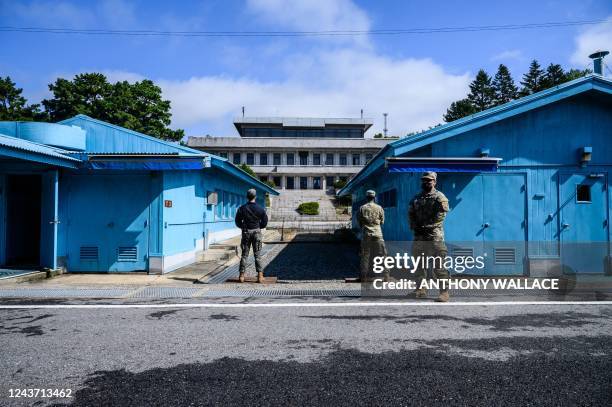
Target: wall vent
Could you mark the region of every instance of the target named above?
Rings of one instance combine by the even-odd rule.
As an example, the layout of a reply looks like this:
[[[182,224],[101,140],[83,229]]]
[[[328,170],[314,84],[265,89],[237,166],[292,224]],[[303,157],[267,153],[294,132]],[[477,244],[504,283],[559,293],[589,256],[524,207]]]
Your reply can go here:
[[[512,265],[516,264],[516,252],[515,248],[494,248],[495,265]]]
[[[97,246],[81,246],[80,248],[79,257],[81,261],[98,261],[99,257],[99,250]]]
[[[121,262],[122,261],[137,261],[138,259],[138,252],[137,247],[133,246],[129,246],[131,247],[118,247],[117,250],[117,260]]]
[[[452,256],[455,257],[474,257],[474,250],[473,248],[465,247],[457,247],[452,249]]]

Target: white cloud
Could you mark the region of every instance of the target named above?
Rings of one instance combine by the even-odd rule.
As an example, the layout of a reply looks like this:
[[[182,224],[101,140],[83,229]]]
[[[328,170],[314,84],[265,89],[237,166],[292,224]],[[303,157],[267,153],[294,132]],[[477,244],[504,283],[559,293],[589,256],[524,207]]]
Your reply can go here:
[[[441,117],[450,102],[465,96],[470,78],[468,74],[450,75],[430,59],[411,59],[395,60],[366,51],[345,50],[332,52],[321,52],[311,56],[314,62],[312,71],[279,81],[262,81],[253,79],[218,76],[195,77],[185,81],[159,80],[165,98],[172,100],[173,126],[186,128],[200,134],[218,131],[225,135],[232,134],[231,119],[239,114],[241,106],[246,106],[247,116],[279,116],[358,117],[360,109],[364,109],[365,116],[376,119],[372,133],[382,131],[382,112],[389,113],[389,134],[403,135],[407,132],[426,128],[442,121]]]
[[[591,68],[592,64],[588,56],[592,53],[598,50],[605,50],[612,51],[612,16],[609,16],[606,21],[597,25],[591,27],[583,32],[575,38],[576,47],[574,52],[571,57],[571,62],[577,65],[578,68],[583,69],[587,67]]]
[[[522,51],[517,49],[512,49],[514,50],[506,50],[499,53],[495,55],[490,59],[493,61],[498,61],[519,60],[523,60],[524,58]]]
[[[279,27],[297,31],[366,31],[370,29],[370,20],[367,14],[350,0],[247,0],[247,9],[263,22],[275,25]],[[363,45],[367,45],[367,35],[362,36],[316,37],[320,39],[355,42]]]

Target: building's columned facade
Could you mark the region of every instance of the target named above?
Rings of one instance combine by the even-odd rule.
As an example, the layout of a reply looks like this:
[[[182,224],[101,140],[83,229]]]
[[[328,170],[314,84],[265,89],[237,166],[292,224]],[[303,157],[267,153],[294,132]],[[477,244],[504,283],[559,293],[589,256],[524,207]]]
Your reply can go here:
[[[383,147],[394,139],[386,138],[365,138],[366,131],[370,128],[372,123],[365,119],[321,119],[299,118],[243,118],[233,121],[241,137],[189,137],[188,146],[224,157],[236,165],[244,163],[253,169],[262,181],[271,181],[280,189],[328,189],[337,180],[345,180],[357,172]]]

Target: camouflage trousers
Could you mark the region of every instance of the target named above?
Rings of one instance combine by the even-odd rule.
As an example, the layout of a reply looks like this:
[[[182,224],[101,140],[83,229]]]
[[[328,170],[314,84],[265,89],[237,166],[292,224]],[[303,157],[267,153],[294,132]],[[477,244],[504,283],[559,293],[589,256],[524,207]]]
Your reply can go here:
[[[261,229],[254,229],[246,230],[246,229],[242,231],[241,244],[241,257],[239,269],[239,272],[244,272],[246,268],[250,249],[252,246],[254,255],[256,271],[258,272],[263,272],[263,268],[261,259],[262,237]]]
[[[428,269],[432,269],[434,279],[449,279],[449,272],[444,266],[444,260],[448,253],[448,249],[443,241],[419,240],[419,236],[415,236],[415,240],[413,241],[412,252],[413,257],[422,256],[421,266],[416,269],[415,274],[416,282],[418,288],[423,280],[426,278]],[[432,257],[436,259],[430,259],[427,265],[427,257]]]
[[[368,236],[363,236],[361,240],[360,255],[360,277],[362,281],[366,281],[374,277],[373,268],[373,258],[379,256],[386,256],[386,249],[384,240],[382,237]]]

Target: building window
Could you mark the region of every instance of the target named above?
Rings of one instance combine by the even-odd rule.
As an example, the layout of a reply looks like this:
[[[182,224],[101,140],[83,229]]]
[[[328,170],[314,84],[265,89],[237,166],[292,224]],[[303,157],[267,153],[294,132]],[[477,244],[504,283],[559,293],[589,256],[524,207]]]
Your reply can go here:
[[[365,156],[366,163],[370,162],[372,160],[373,156],[373,154],[371,153],[366,153]]]
[[[393,207],[397,206],[396,205],[397,198],[396,189],[391,189],[380,194],[377,200],[380,205],[384,208]]]
[[[267,176],[261,176],[259,177],[260,181],[265,182],[267,182]]]
[[[260,153],[259,156],[259,165],[268,165],[268,154],[266,153]]]
[[[308,152],[300,151],[299,154],[299,164],[300,166],[304,166],[308,165]]]
[[[591,190],[590,185],[589,185],[579,184],[581,185],[576,185],[576,201],[579,203],[591,203]]]
[[[347,154],[341,153],[339,156],[339,165],[342,166],[346,166],[347,164]]]
[[[327,153],[325,157],[325,165],[332,166],[334,165],[334,154],[332,153]]]
[[[226,159],[228,158],[228,153],[226,152],[221,152],[220,151],[219,156]]]
[[[334,177],[332,176],[327,176],[326,179],[327,188],[329,188],[333,187],[334,181]]]
[[[246,156],[247,165],[254,165],[254,161],[255,161],[254,157],[254,153],[247,153]]]
[[[233,153],[233,161],[232,159],[233,164],[238,165],[241,163],[241,154],[239,153]]]
[[[294,177],[287,177],[286,180],[286,189],[293,190],[294,188]]]
[[[313,165],[321,165],[321,154],[319,153],[313,153]]]
[[[355,166],[359,166],[360,164],[360,154],[353,154],[352,157],[352,165]]]
[[[273,165],[281,165],[281,154],[279,153],[274,153],[273,156]]]
[[[295,165],[295,160],[294,153],[287,153],[286,157],[287,163],[286,161],[286,165],[291,166]]]
[[[308,185],[308,178],[306,177],[299,177],[300,179],[300,189],[307,189]]]
[[[276,187],[280,188],[281,186],[281,177],[279,176],[275,176],[274,178],[273,176],[273,181]]]
[[[321,181],[321,177],[313,177],[313,189],[320,189],[322,188]]]

